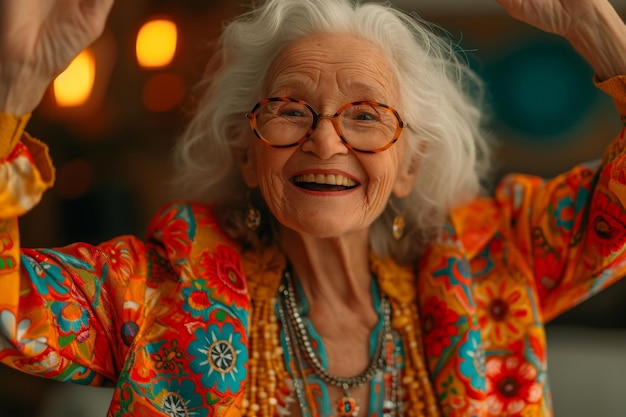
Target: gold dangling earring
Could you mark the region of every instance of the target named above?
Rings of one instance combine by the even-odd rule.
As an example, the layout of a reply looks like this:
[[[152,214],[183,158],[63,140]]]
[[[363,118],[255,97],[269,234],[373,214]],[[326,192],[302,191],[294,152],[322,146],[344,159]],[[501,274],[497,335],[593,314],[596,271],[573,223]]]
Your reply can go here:
[[[250,195],[252,190],[249,189],[246,196],[247,204],[246,217],[245,221],[246,223],[246,227],[250,230],[254,232],[258,229],[261,223],[261,214],[259,210],[255,207],[253,205],[251,201]]]
[[[395,214],[392,224],[392,235],[395,240],[399,240],[403,237],[406,225],[403,211],[398,211],[390,198],[389,204]]]

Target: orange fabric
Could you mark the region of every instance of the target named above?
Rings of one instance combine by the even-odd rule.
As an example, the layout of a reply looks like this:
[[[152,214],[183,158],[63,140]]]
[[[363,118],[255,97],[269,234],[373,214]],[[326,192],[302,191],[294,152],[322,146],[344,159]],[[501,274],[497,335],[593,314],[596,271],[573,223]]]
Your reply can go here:
[[[20,116],[16,116],[4,113],[0,113],[0,137],[2,140],[0,143],[0,160],[6,158],[13,150],[21,138],[27,123],[30,118],[31,114],[28,114]]]
[[[184,202],[166,207],[153,219],[145,242],[126,235],[96,246],[79,243],[63,248],[40,250],[20,249],[15,210],[2,212],[0,238],[0,358],[5,364],[41,376],[95,385],[118,382],[109,415],[171,415],[172,409],[199,417],[239,414],[247,384],[248,366],[259,358],[249,356],[248,322],[250,311],[246,279],[255,288],[264,287],[265,274],[277,274],[274,263],[261,262],[253,273],[244,269],[239,248],[225,237],[209,207]],[[416,286],[429,378],[444,416],[551,416],[544,323],[626,275],[626,186],[624,144],[625,132],[623,128],[601,163],[583,164],[551,180],[515,174],[503,178],[493,198],[480,198],[451,213],[451,223],[415,265]],[[616,77],[598,85],[613,96],[622,117],[626,112],[626,78]],[[18,192],[18,186],[0,189],[0,200],[23,201],[4,194]],[[36,176],[18,175],[26,191]],[[25,147],[23,156],[34,167],[37,160]],[[2,166],[16,170],[9,157]],[[396,266],[387,260],[390,271]],[[384,286],[391,293],[395,286]]]

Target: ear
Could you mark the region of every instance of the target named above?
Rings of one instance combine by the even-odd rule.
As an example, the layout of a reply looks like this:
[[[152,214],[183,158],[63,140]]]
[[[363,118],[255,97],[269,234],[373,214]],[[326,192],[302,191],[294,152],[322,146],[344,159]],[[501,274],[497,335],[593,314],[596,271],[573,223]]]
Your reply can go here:
[[[419,165],[418,158],[419,157],[415,156],[405,164],[403,168],[399,172],[394,184],[392,191],[395,197],[400,198],[404,198],[408,196],[411,191],[413,187],[419,170]]]
[[[254,188],[258,187],[257,168],[255,149],[255,145],[249,145],[246,149],[239,152],[237,156],[240,171],[243,179],[246,184],[249,188]]]

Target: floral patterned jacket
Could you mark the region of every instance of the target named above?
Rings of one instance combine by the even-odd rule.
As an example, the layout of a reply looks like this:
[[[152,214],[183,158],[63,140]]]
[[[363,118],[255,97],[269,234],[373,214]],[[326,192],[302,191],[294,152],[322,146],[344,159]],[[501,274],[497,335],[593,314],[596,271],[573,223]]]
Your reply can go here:
[[[0,311],[0,360],[7,365],[38,376],[93,385],[117,385],[108,415],[185,415],[197,417],[239,415],[248,367],[248,323],[250,306],[241,256],[236,246],[223,235],[209,209],[199,204],[176,204],[165,207],[152,221],[145,241],[127,235],[96,246],[81,242],[64,248],[35,250],[19,248],[17,217],[34,206],[55,177],[44,145],[23,133],[28,117],[0,116]],[[432,384],[444,416],[551,416],[546,357],[544,323],[611,284],[626,273],[626,214],[624,208],[626,193],[626,124],[600,165],[581,165],[550,181],[528,176],[512,175],[503,179],[493,198],[481,198],[454,211],[444,237],[433,243],[417,265],[417,301],[422,317],[423,341]],[[626,78],[622,75],[598,85],[612,96],[626,123]]]

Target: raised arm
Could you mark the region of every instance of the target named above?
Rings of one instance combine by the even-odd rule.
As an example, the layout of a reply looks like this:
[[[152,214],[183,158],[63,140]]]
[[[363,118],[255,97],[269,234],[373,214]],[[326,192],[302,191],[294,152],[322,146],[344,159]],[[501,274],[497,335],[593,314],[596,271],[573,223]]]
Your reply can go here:
[[[600,80],[605,80],[614,76],[626,74],[626,26],[614,8],[608,0],[495,0],[504,7],[511,16],[545,31],[560,35],[567,39],[578,52],[587,60]]]
[[[543,320],[550,320],[626,275],[626,174],[626,39],[626,26],[608,0],[497,0],[513,17],[546,31],[563,36],[586,58],[595,71],[597,86],[611,96],[624,124],[600,161],[582,164],[552,179],[547,179],[522,175],[509,175],[502,180],[495,193],[496,211],[520,255],[532,270],[539,299],[537,303]]]
[[[121,237],[98,246],[78,244],[55,250],[32,250],[20,248],[17,217],[31,210],[54,180],[54,171],[47,153],[47,147],[23,131],[29,114],[36,107],[50,82],[77,54],[100,34],[113,0],[0,0],[0,362],[36,375],[91,384],[113,382],[122,366],[125,347],[130,338],[124,339],[124,325],[142,309],[146,287],[145,249],[143,243],[132,237]]]
[[[102,31],[114,0],[0,0],[0,112],[19,116],[32,112],[39,103],[46,89],[55,76],[61,72],[80,51],[96,39]]]

